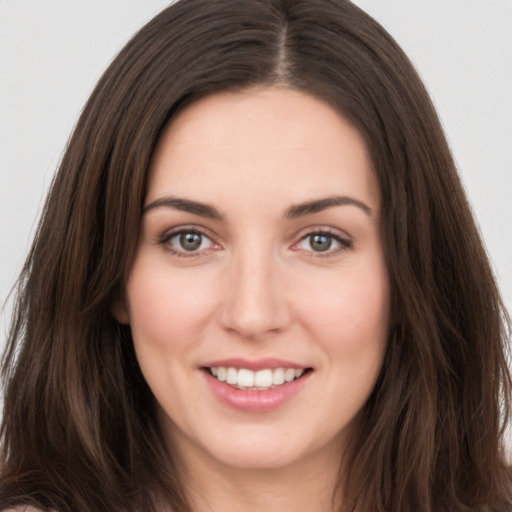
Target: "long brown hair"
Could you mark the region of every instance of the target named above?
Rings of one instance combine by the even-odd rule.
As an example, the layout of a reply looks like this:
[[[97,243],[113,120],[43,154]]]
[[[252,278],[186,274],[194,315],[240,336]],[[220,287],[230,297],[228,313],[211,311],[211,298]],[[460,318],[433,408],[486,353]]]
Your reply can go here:
[[[348,0],[182,0],[170,6],[138,32],[106,70],[82,112],[53,183],[31,251],[19,280],[16,306],[3,363],[5,394],[0,457],[0,509],[23,504],[61,511],[155,511],[161,499],[177,512],[189,511],[176,462],[165,447],[157,420],[155,401],[138,368],[129,328],[116,323],[109,308],[120,294],[134,258],[151,157],[162,132],[175,113],[198,98],[215,92],[280,83],[323,99],[353,122],[366,139],[382,194],[382,228],[393,299],[393,323],[385,362],[374,392],[362,412],[362,426],[347,455],[349,471],[342,478],[346,511],[397,512],[509,512],[512,508],[512,473],[504,454],[504,432],[511,413],[511,378],[505,353],[510,326],[483,247],[434,108],[410,62],[383,28]]]

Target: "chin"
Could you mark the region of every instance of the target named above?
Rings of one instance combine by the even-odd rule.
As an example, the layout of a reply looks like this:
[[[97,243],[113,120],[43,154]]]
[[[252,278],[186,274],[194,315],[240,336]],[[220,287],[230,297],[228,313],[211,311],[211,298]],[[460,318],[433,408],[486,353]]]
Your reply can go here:
[[[212,454],[221,464],[242,470],[266,470],[279,469],[291,467],[303,458],[302,450],[298,447],[291,446],[287,447],[276,447],[268,443],[243,443],[230,447],[230,449],[224,452]]]

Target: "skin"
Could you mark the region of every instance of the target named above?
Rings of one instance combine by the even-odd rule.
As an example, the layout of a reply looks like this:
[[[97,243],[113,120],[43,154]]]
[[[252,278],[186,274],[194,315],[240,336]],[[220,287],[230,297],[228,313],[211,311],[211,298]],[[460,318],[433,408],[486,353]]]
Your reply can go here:
[[[332,510],[331,497],[339,475],[341,456],[357,426],[358,416],[375,384],[382,364],[388,338],[390,306],[389,285],[380,232],[380,193],[363,138],[341,115],[319,100],[300,92],[275,87],[212,95],[184,109],[166,130],[153,157],[139,249],[126,285],[125,304],[117,306],[117,319],[131,325],[137,357],[144,375],[159,404],[162,426],[172,449],[178,453],[195,510],[222,511]],[[206,362],[235,357],[253,360],[272,356],[313,368],[302,389],[279,408],[265,412],[238,411],[219,401],[207,385],[203,367]],[[184,211],[167,200],[172,196],[213,206],[221,216],[212,219],[200,212]],[[336,196],[350,197],[348,204],[320,205],[317,211],[289,212],[297,205]],[[179,234],[195,230],[203,233],[199,250],[184,251]],[[327,251],[318,251],[310,234],[324,233],[331,245]]]

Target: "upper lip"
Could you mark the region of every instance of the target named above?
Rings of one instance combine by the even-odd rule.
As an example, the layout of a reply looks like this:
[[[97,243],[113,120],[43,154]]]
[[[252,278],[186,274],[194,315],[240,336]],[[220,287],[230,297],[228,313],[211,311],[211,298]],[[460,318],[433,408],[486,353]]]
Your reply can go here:
[[[286,368],[301,369],[307,369],[309,366],[296,363],[292,361],[282,359],[274,358],[251,359],[241,358],[230,358],[228,359],[217,360],[204,363],[201,367],[233,367],[239,369],[241,368],[256,371],[266,369]]]

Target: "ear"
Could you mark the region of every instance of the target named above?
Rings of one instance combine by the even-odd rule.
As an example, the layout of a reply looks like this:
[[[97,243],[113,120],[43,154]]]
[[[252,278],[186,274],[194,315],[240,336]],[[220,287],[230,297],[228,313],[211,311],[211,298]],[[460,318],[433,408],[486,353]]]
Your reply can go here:
[[[123,324],[129,325],[130,323],[129,315],[127,309],[123,304],[118,301],[114,302],[111,307],[111,312],[114,317],[118,323]]]
[[[130,319],[129,310],[127,306],[125,298],[119,294],[113,299],[111,303],[110,310],[113,316],[118,323],[123,324],[130,325]]]

